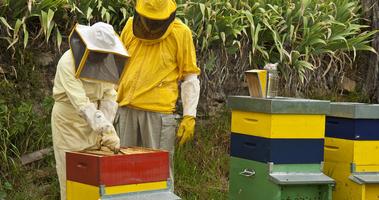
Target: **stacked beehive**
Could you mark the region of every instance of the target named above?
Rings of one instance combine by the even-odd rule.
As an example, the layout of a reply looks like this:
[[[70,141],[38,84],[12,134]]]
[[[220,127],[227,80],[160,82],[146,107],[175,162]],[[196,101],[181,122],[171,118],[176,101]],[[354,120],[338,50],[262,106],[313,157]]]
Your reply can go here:
[[[229,195],[231,200],[270,200],[293,199],[317,199],[324,200],[331,199],[331,191],[333,180],[322,173],[322,169],[325,121],[325,115],[330,109],[329,101],[322,101],[298,99],[280,98],[269,99],[235,96],[229,98],[228,105],[232,109],[231,140],[230,186]]]
[[[336,180],[336,186],[332,197],[337,200],[379,200],[379,105],[354,103],[331,103],[331,113],[327,117],[326,128],[325,151],[325,165],[324,172]]]
[[[134,147],[132,148],[122,149],[122,154],[115,155],[110,152],[106,153],[100,151],[80,152],[72,152],[66,153],[67,179],[67,200],[96,200],[100,199],[125,200],[179,200],[181,199],[170,191],[169,172],[169,157],[168,152]]]

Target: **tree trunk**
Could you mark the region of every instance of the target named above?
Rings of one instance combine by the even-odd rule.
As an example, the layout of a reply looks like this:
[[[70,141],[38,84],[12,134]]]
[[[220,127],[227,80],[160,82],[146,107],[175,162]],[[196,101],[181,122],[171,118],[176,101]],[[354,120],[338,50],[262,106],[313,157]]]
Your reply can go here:
[[[366,75],[366,81],[363,87],[364,91],[368,94],[373,102],[379,102],[379,58],[378,54],[369,53],[368,58]],[[379,30],[379,4],[378,0],[361,0],[363,9],[364,15],[366,19],[370,20],[369,24],[370,23],[372,30]],[[379,54],[379,32],[374,37],[372,42],[372,46]]]

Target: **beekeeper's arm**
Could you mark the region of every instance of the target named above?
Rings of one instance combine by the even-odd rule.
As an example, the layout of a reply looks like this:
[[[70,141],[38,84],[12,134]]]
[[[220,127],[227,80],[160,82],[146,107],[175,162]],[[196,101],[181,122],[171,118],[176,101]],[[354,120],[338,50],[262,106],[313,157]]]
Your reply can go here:
[[[200,73],[200,69],[196,66],[196,55],[191,32],[188,28],[183,37],[182,46],[178,54],[178,62],[183,79],[183,81],[181,84],[181,96],[183,107],[183,118],[180,124],[178,129],[177,136],[179,140],[179,145],[183,145],[185,143],[189,140],[193,138],[195,126],[196,111],[198,103],[200,92],[200,83],[198,77]]]
[[[100,110],[98,110],[95,104],[90,102],[89,98],[86,95],[83,85],[81,81],[75,77],[74,71],[75,71],[71,55],[68,57],[64,57],[64,59],[71,59],[69,60],[60,60],[57,67],[59,79],[61,80],[62,87],[64,88],[65,92],[74,108],[77,110],[78,114],[84,118],[87,122],[92,130],[97,133],[101,134],[105,132],[115,132],[112,123],[106,119],[104,113]],[[119,148],[119,142],[115,141],[114,144],[114,148]]]
[[[105,116],[105,118],[111,122],[112,124],[114,121],[114,119],[117,111],[118,105],[116,101],[117,95],[117,93],[114,87],[110,87],[106,89],[105,89],[103,98],[102,99],[100,102],[99,110],[103,112]]]
[[[117,111],[118,105],[116,101],[117,93],[114,87],[109,87],[104,91],[104,95],[101,101],[100,100],[99,110],[103,112],[105,117],[109,122],[113,123],[115,116]],[[118,151],[120,147],[120,140],[113,126],[112,125],[112,129],[108,130],[108,132],[103,133],[101,142],[100,146],[105,146],[109,148],[115,152],[119,152]]]

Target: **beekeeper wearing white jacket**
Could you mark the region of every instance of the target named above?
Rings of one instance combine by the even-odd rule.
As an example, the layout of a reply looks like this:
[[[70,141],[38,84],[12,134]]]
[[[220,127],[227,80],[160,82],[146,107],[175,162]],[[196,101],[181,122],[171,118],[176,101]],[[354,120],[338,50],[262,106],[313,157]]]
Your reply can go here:
[[[69,38],[70,49],[63,54],[58,63],[54,82],[53,93],[53,97],[55,101],[51,118],[54,153],[56,161],[56,167],[60,185],[61,199],[66,200],[66,171],[65,152],[82,150],[95,147],[105,146],[114,151],[117,152],[120,147],[120,141],[113,126],[113,122],[117,108],[116,97],[117,94],[114,88],[123,72],[126,60],[129,56],[124,46],[119,39],[112,26],[105,23],[100,22],[90,26],[86,26],[77,24],[73,30]]]

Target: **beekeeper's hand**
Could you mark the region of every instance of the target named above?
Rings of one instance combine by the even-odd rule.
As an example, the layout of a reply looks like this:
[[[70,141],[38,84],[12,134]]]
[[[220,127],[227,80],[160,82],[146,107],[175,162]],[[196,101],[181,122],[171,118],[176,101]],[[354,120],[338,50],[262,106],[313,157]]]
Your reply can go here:
[[[181,146],[193,138],[194,134],[195,126],[195,118],[192,116],[184,116],[180,124],[177,132],[177,136],[179,143],[180,147]]]
[[[89,125],[89,126],[95,133],[99,134],[99,138],[96,145],[100,148],[101,146],[105,146],[107,147],[116,153],[119,151],[120,147],[120,140],[117,134],[113,125],[110,121],[105,118],[104,114],[101,110],[97,110],[94,104],[90,104],[80,109],[81,116],[86,120]]]
[[[114,152],[116,154],[119,152],[120,148],[120,140],[116,132],[114,127],[113,126],[109,126],[108,128],[101,133],[101,138],[100,145],[108,148]]]
[[[90,128],[95,132],[99,134],[102,133],[107,130],[111,129],[111,127],[113,127],[112,123],[108,120],[106,118],[103,112],[102,111],[97,109],[95,105],[96,104],[91,103],[81,108],[80,111],[81,116],[86,120],[89,125]]]

